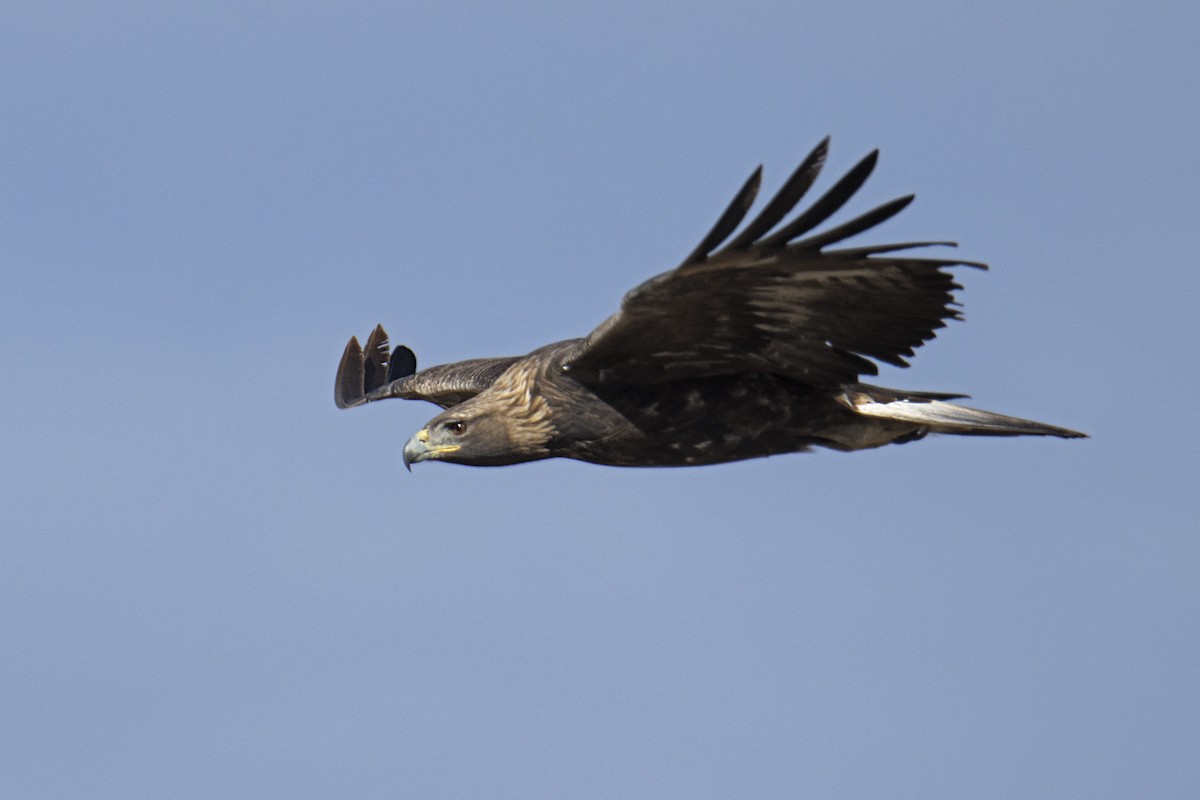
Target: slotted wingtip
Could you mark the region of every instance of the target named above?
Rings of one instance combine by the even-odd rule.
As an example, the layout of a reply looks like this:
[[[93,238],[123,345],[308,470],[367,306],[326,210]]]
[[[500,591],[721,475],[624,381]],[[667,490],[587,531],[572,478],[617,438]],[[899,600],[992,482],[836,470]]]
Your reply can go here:
[[[393,396],[395,382],[415,374],[417,365],[415,354],[408,347],[401,345],[390,351],[388,336],[382,325],[377,325],[368,336],[365,345],[361,345],[356,337],[351,337],[343,353],[335,379],[334,401],[338,408],[351,408],[371,401]]]

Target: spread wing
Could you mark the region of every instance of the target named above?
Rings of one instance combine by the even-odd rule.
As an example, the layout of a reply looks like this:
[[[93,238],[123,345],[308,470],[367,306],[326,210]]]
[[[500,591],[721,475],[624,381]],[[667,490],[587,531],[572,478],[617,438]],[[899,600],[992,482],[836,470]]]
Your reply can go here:
[[[364,347],[360,345],[356,337],[352,337],[346,347],[339,365],[335,381],[335,403],[340,408],[351,408],[371,401],[393,397],[429,401],[445,408],[461,403],[488,388],[518,357],[474,359],[433,367],[417,372],[415,356],[410,349],[402,345],[389,352],[388,337],[382,326],[375,326]]]
[[[872,152],[807,209],[780,226],[818,176],[827,154],[828,138],[810,154],[760,213],[720,250],[715,250],[737,229],[753,203],[761,181],[761,167],[750,177],[708,235],[678,268],[649,280],[627,294],[619,311],[594,330],[563,363],[570,374],[585,382],[659,382],[692,376],[769,371],[818,384],[841,384],[878,371],[871,359],[899,366],[947,320],[959,318],[951,292],[960,288],[944,268],[963,265],[986,267],[978,262],[893,255],[903,250],[934,245],[954,246],[953,242],[915,242],[829,250],[825,248],[880,224],[905,208],[914,197],[901,197],[824,232],[802,238],[841,208],[865,181],[875,166],[878,151]]]

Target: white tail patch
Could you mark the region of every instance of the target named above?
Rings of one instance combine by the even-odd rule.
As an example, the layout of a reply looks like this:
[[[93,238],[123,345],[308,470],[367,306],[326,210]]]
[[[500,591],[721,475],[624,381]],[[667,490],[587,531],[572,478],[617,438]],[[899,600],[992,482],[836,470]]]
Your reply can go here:
[[[843,403],[861,415],[907,423],[926,428],[933,432],[964,434],[1019,435],[1048,435],[1070,438],[1083,437],[1081,433],[1028,420],[965,407],[938,400],[899,400],[880,402],[863,393],[846,394],[841,397]]]

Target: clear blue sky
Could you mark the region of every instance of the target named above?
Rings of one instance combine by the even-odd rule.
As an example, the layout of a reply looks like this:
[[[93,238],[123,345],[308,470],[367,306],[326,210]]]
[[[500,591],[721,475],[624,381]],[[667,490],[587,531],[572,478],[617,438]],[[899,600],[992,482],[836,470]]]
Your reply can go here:
[[[1200,93],[1196,3],[542,3],[78,3],[14,4],[0,27],[0,503],[0,796],[16,798],[727,798],[1200,797],[1200,432],[1196,423]],[[824,452],[700,469],[626,471],[558,461],[488,471],[427,463],[403,472],[401,445],[436,409],[401,401],[340,413],[332,403],[332,377],[345,340],[381,322],[425,364],[518,352],[589,331],[642,279],[678,263],[760,161],[772,189],[826,133],[834,173],[879,146],[882,162],[851,211],[914,191],[918,202],[863,242],[952,237],[993,271],[963,274],[966,316],[880,384],[972,393],[978,406],[1089,431],[1090,441],[939,439],[853,455]]]

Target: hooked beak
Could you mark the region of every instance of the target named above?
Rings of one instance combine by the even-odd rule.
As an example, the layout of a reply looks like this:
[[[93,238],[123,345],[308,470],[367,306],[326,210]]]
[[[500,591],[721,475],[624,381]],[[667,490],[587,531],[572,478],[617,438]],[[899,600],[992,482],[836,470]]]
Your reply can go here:
[[[438,454],[453,452],[460,449],[460,445],[429,446],[429,432],[428,428],[423,428],[411,437],[403,448],[403,462],[407,470],[411,471],[411,464],[435,458]]]
[[[408,440],[403,449],[403,462],[406,469],[411,472],[411,464],[426,460],[431,457],[431,451],[428,445],[428,429],[421,429]]]

